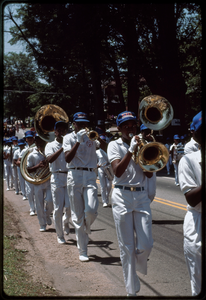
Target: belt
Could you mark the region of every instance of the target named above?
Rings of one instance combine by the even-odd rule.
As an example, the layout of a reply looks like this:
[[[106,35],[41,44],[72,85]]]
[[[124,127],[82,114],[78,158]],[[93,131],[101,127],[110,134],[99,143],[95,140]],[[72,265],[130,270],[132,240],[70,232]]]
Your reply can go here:
[[[62,173],[67,174],[67,171],[57,171],[55,172],[53,173]]]
[[[113,187],[125,190],[136,191],[144,191],[144,187],[129,187],[120,185],[116,185]]]
[[[69,168],[69,170],[80,170],[89,171],[93,171],[93,168],[85,168],[81,167],[77,167],[75,168]]]

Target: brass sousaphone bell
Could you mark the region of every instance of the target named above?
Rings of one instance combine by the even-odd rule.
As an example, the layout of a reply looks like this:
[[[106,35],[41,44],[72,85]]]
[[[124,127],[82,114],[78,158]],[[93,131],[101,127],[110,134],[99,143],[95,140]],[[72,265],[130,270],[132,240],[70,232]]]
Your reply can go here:
[[[46,142],[51,142],[55,139],[54,126],[56,122],[61,121],[68,123],[69,119],[65,111],[61,107],[52,104],[48,104],[41,107],[37,112],[34,119],[34,126],[37,133],[40,137],[42,139]],[[24,179],[29,182],[37,185],[45,182],[50,179],[51,173],[49,167],[49,162],[44,168],[40,168],[34,173],[29,173],[27,170],[27,159],[29,154],[34,150],[35,144],[34,144],[28,148],[22,157],[20,167],[21,173]],[[40,154],[44,155],[43,153]]]
[[[152,130],[160,130],[164,129],[169,126],[173,118],[174,113],[171,105],[168,100],[161,96],[155,95],[151,95],[146,97],[141,101],[139,109],[140,118],[143,124],[148,128]],[[135,152],[134,152],[132,157],[136,164],[137,162],[143,170],[149,172],[155,172],[159,171],[164,168],[168,161],[169,157],[169,153],[166,147],[162,143],[156,142],[153,136],[153,141],[149,143],[141,137],[141,144]]]

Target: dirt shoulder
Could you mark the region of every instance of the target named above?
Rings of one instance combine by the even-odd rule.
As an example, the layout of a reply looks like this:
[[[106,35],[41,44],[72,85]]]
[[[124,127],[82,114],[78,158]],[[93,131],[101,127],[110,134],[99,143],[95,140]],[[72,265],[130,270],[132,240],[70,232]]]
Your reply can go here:
[[[103,296],[115,296],[114,292],[116,288],[108,279],[104,273],[103,275],[92,261],[85,263],[80,262],[78,258],[78,250],[76,246],[76,239],[73,226],[71,226],[71,232],[69,236],[65,236],[67,244],[63,245],[58,244],[54,225],[48,226],[46,232],[40,232],[37,216],[29,216],[29,205],[28,200],[24,201],[22,199],[22,195],[15,195],[15,191],[6,191],[5,182],[4,183],[4,203],[9,209],[7,210],[10,217],[11,230],[11,234],[20,237],[16,246],[19,249],[24,249],[26,254],[26,262],[24,268],[29,277],[31,277],[34,282],[40,283],[49,288],[55,290],[55,295],[58,296]]]

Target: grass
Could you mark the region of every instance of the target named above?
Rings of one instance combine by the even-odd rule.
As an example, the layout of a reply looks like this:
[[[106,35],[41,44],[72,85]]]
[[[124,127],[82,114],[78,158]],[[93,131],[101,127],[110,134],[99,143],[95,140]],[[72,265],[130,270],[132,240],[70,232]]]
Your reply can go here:
[[[8,208],[4,205],[4,225],[5,231],[4,229],[3,250],[3,289],[4,293],[8,296],[28,296],[26,297],[33,296],[52,296],[54,297],[59,295],[57,291],[53,288],[48,286],[43,285],[37,282],[33,282],[31,277],[25,272],[23,268],[24,264],[26,264],[26,260],[25,256],[28,250],[22,249],[16,249],[15,245],[18,241],[18,235],[9,235],[9,225],[10,227]]]

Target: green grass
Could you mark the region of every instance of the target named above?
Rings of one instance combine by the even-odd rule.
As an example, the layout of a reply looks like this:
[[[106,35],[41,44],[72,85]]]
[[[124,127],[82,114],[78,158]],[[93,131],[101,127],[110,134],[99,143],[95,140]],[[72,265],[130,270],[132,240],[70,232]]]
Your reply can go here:
[[[26,262],[26,258],[25,257],[27,250],[23,249],[15,249],[15,245],[17,242],[19,237],[14,235],[7,235],[5,231],[8,231],[9,221],[9,217],[7,214],[8,208],[4,207],[4,224],[5,232],[4,230],[3,249],[3,289],[5,294],[9,296],[52,296],[54,297],[59,295],[55,289],[51,287],[42,285],[42,284],[37,282],[33,282],[31,278],[28,273],[24,271],[23,267]]]

